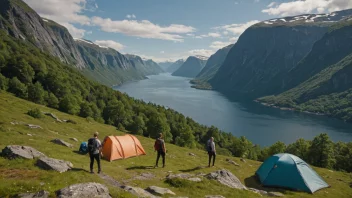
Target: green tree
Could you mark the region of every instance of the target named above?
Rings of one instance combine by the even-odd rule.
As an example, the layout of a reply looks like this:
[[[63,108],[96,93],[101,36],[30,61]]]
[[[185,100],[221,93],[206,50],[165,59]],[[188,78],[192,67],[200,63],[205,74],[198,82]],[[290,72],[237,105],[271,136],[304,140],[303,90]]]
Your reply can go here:
[[[52,93],[48,93],[46,99],[45,99],[48,106],[54,108],[59,108],[59,101],[56,96]]]
[[[327,168],[332,168],[334,165],[335,161],[334,156],[334,152],[333,143],[329,138],[329,136],[325,133],[321,134],[313,139],[309,152],[308,158],[309,158],[310,163],[316,166]]]
[[[123,123],[123,122],[126,117],[126,110],[125,112],[124,106],[122,102],[117,100],[113,100],[111,101],[110,101],[106,107],[105,107],[103,115],[104,116],[104,120],[109,121],[109,123],[115,125],[113,126],[118,126],[118,125]]]
[[[286,145],[283,142],[279,141],[277,142],[269,147],[269,148],[268,152],[269,156],[280,153],[284,153],[286,149]]]
[[[23,56],[18,56],[20,57],[14,57],[10,59],[7,67],[6,68],[6,72],[9,77],[16,77],[22,82],[25,84],[31,84],[35,74],[35,73],[33,69],[28,63]]]
[[[93,117],[93,112],[89,103],[87,102],[83,102],[82,104],[81,102],[80,109],[80,114],[79,114],[80,116],[85,118],[88,117]]]
[[[184,147],[195,148],[196,146],[195,138],[189,126],[186,125],[182,127],[181,130],[180,136],[177,136],[175,140],[176,145],[178,145]]]
[[[40,82],[36,82],[35,84],[30,84],[28,87],[28,99],[33,102],[40,104],[44,104],[44,100],[45,92]]]
[[[28,92],[27,94],[27,89],[26,85],[20,82],[17,77],[13,77],[9,82],[9,86],[8,91],[14,94],[18,97],[25,98],[27,98]]]
[[[132,123],[131,131],[133,134],[142,135],[143,135],[143,134],[146,129],[145,123],[142,116],[138,115],[140,116],[135,116],[133,120],[133,125]]]
[[[336,162],[334,166],[334,169],[339,170],[344,170],[348,172],[352,172],[352,142],[346,143],[341,142],[337,142],[334,146],[334,149]]]
[[[304,160],[308,160],[308,154],[310,146],[310,142],[305,140],[301,138],[295,142],[287,146],[286,152],[297,156]]]
[[[7,90],[8,88],[8,79],[0,73],[0,90]]]
[[[80,111],[80,106],[76,98],[70,95],[66,95],[61,101],[60,99],[59,107],[61,111],[74,115],[77,115]]]
[[[155,139],[156,138],[159,136],[159,133],[163,133],[164,135],[165,141],[170,142],[172,139],[172,135],[170,132],[170,128],[165,117],[164,117],[158,113],[157,114],[153,114],[149,119],[147,126],[148,135],[153,138]]]

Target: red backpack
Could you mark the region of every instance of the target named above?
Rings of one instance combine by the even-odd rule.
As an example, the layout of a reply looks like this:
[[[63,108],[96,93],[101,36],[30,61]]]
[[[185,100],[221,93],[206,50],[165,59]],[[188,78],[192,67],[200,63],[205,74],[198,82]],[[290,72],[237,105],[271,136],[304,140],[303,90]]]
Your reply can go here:
[[[158,139],[157,138],[154,145],[154,149],[157,151],[158,151],[162,150],[161,145],[161,141]]]

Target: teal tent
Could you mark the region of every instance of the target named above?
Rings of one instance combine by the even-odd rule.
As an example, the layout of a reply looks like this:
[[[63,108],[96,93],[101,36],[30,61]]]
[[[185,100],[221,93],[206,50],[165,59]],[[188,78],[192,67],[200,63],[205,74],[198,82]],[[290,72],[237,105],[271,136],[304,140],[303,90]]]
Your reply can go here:
[[[285,153],[281,153],[272,156],[265,161],[259,168],[256,172],[256,174],[263,186],[281,187],[313,193],[318,190],[329,186],[308,164],[297,156]]]

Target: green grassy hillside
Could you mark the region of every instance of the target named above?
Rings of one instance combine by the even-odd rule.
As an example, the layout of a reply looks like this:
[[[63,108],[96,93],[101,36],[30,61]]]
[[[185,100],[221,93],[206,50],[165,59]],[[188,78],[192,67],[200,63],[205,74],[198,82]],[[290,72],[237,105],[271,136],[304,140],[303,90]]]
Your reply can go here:
[[[0,92],[0,130],[1,138],[0,145],[1,149],[8,145],[25,145],[32,146],[50,157],[71,161],[76,169],[61,174],[56,172],[43,170],[35,166],[35,160],[10,160],[0,157],[0,197],[13,195],[19,193],[43,190],[50,191],[52,195],[57,190],[71,184],[92,181],[102,183],[108,186],[113,197],[134,197],[120,189],[112,186],[97,175],[88,173],[89,167],[89,159],[87,155],[76,154],[81,141],[86,141],[94,131],[100,131],[100,140],[109,135],[123,135],[115,127],[98,123],[94,121],[67,114],[17,98],[5,92]],[[229,170],[237,176],[245,186],[260,188],[253,176],[261,162],[248,160],[244,163],[238,158],[221,156],[217,157],[216,166],[211,168],[199,167],[207,164],[207,154],[202,150],[184,148],[173,145],[167,144],[166,168],[151,169],[155,162],[155,154],[153,150],[154,140],[137,135],[148,155],[110,162],[102,161],[103,172],[118,181],[132,186],[145,187],[152,185],[169,188],[179,196],[198,197],[217,194],[227,197],[257,197],[258,195],[248,191],[231,189],[214,181],[204,180],[199,183],[188,183],[183,187],[177,188],[165,183],[165,177],[169,172],[176,173],[186,172],[191,173],[207,173],[224,168]],[[348,186],[352,183],[352,173],[337,172],[319,168],[314,168],[326,181],[331,187],[317,192],[313,195],[305,193],[266,188],[265,190],[283,192],[286,197],[352,197],[352,188]],[[42,111],[55,113],[60,119],[73,119],[77,124],[55,122],[52,118],[47,116],[37,119],[30,117],[26,112],[37,107]],[[75,145],[73,149],[51,143],[53,138],[59,138]],[[146,172],[154,174],[155,178],[148,180],[132,180],[135,176]],[[30,129],[23,124],[33,124],[40,125],[43,129]],[[226,158],[230,158],[241,166],[235,166],[226,162]],[[79,142],[70,141],[71,136],[77,138]],[[197,156],[190,156],[189,152],[193,153]],[[16,122],[21,124],[10,124]]]

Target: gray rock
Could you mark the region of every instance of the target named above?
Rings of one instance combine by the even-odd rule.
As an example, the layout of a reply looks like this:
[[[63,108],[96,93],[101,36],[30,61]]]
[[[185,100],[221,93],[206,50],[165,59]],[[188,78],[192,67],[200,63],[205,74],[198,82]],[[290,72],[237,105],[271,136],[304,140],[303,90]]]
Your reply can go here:
[[[283,194],[279,192],[268,192],[268,194],[267,195],[271,197],[284,197],[284,194]]]
[[[187,180],[195,182],[201,182],[202,180],[203,179],[196,177],[192,177],[194,178],[188,178]]]
[[[205,198],[226,198],[224,196],[220,195],[206,195]]]
[[[64,141],[60,139],[55,139],[50,142],[52,142],[56,144],[57,144],[68,147],[72,148],[73,146],[73,145]]]
[[[178,174],[170,174],[165,178],[169,179],[178,178],[183,179],[187,179],[193,177],[194,177],[194,175],[186,173],[180,173]]]
[[[19,194],[14,197],[19,198],[48,198],[49,196],[49,192],[43,190],[35,193],[27,193]]]
[[[77,142],[79,141],[75,138],[70,138],[70,140]]]
[[[163,195],[167,194],[176,195],[175,193],[170,190],[166,188],[163,188],[155,186],[148,186],[150,187],[146,188],[146,190],[153,194],[159,195]]]
[[[40,157],[44,157],[45,155],[37,150],[31,147],[27,146],[13,145],[8,145],[10,146],[6,146],[2,151],[2,155],[7,158],[10,159],[20,158],[31,159]]]
[[[249,188],[247,189],[255,193],[262,195],[267,196],[268,192],[267,194],[267,191],[257,189],[253,188]]]
[[[234,166],[238,166],[240,165],[232,160],[228,159],[225,160],[231,164],[236,165]]]
[[[240,160],[245,163],[246,163],[246,160],[242,158]]]
[[[153,198],[158,197],[156,196],[155,196],[147,191],[143,189],[138,187],[126,186],[122,186],[122,190],[123,189],[128,192],[138,197]]]
[[[43,169],[50,170],[54,170],[60,172],[60,173],[65,172],[73,168],[73,164],[72,163],[68,161],[60,160],[52,158],[45,157],[41,157],[40,160],[39,158],[36,165],[41,168]]]
[[[57,121],[57,122],[61,122],[63,121],[59,119],[55,114],[48,112],[43,112],[43,114],[51,117]]]
[[[238,178],[229,171],[225,169],[221,170],[219,170],[208,174],[205,176],[206,178],[216,180],[222,184],[227,186],[231,188],[242,189],[247,189],[240,181]]]
[[[197,156],[193,153],[189,153],[190,156]]]
[[[28,124],[25,125],[32,129],[38,129],[38,128],[42,129],[42,127],[38,125]]]
[[[71,185],[65,188],[56,191],[56,196],[59,198],[79,198],[83,197],[88,198],[112,198],[110,197],[108,188],[104,185],[98,183],[94,183],[90,182],[92,183],[83,183]]]

